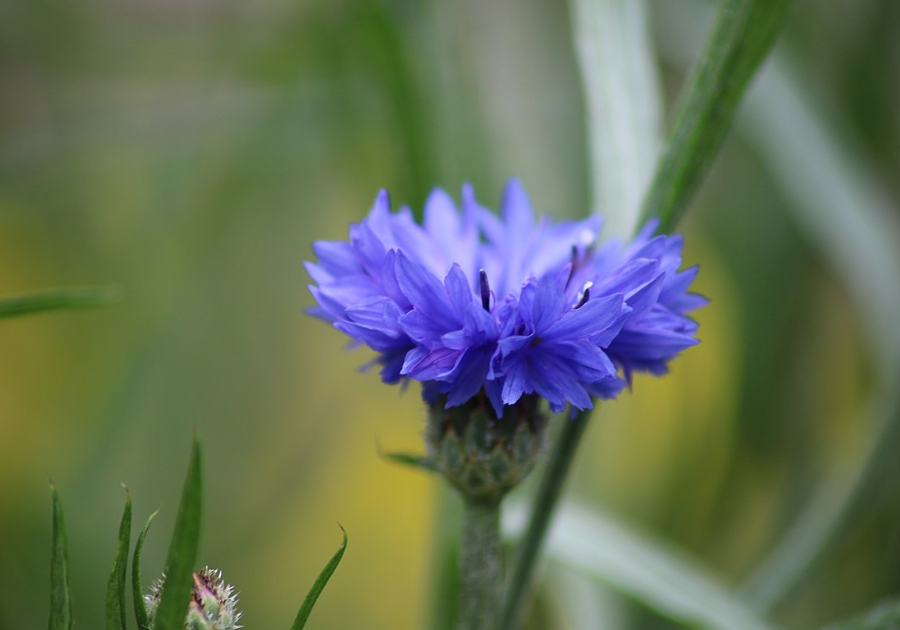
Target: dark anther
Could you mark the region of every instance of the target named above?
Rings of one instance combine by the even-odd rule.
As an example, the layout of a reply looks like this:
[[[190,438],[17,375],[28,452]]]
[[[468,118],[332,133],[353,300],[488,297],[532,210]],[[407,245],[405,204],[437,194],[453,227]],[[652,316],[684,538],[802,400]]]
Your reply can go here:
[[[480,279],[480,286],[482,303],[483,307],[486,311],[490,312],[490,288],[486,272],[483,268],[479,271]]]
[[[587,283],[584,289],[573,310],[579,308],[585,304],[589,300],[590,296],[590,291],[591,283]]]

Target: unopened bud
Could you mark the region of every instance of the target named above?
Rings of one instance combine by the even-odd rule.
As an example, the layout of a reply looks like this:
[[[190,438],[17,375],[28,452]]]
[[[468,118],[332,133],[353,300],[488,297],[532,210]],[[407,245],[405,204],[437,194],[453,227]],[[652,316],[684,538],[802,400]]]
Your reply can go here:
[[[193,584],[188,608],[186,612],[184,630],[236,630],[242,627],[237,624],[242,614],[236,610],[237,602],[237,595],[231,585],[227,585],[222,578],[220,570],[206,568],[193,574]],[[149,618],[152,628],[165,580],[165,575],[154,583],[149,594],[145,595]]]

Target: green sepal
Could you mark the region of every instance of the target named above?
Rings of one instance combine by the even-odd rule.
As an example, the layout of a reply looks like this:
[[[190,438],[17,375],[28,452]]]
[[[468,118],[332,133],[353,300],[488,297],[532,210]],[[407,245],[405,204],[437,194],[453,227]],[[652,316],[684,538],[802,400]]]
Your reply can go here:
[[[306,597],[291,627],[291,630],[302,630],[318,598],[340,562],[347,546],[348,540],[347,534],[343,527],[339,525],[343,534],[343,540],[341,545],[320,573]]]
[[[93,307],[107,305],[115,302],[118,298],[118,293],[115,289],[107,287],[69,287],[65,288],[51,289],[19,295],[0,298],[0,319],[31,314],[56,309],[82,307]]]
[[[545,419],[535,406],[509,412],[510,417],[497,421],[482,409],[462,407],[455,408],[449,413],[439,407],[432,409],[426,434],[426,438],[432,464],[467,500],[496,502],[526,478],[543,448]]]
[[[130,491],[125,487],[126,499],[124,511],[120,524],[116,554],[107,585],[106,608],[106,630],[126,630],[125,595],[125,590],[132,518],[132,499]]]
[[[150,526],[152,522],[158,513],[158,509],[150,515],[139,534],[136,543],[132,561],[132,587],[133,603],[136,622],[139,630],[150,630],[150,625],[149,616],[143,593],[143,587],[141,577],[141,557],[144,541]]]
[[[153,630],[183,630],[193,582],[193,568],[197,559],[201,527],[202,509],[202,470],[201,451],[199,437],[195,434],[193,443],[192,454],[166,562],[165,579],[153,624]]]
[[[50,484],[52,503],[52,542],[50,580],[51,584],[50,601],[49,630],[71,630],[73,622],[69,582],[67,537],[61,502],[56,488],[51,479]]]

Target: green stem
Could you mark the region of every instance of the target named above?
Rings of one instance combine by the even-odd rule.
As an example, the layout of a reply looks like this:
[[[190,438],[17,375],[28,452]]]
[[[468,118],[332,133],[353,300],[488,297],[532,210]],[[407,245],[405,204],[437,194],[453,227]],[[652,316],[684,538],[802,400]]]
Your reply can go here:
[[[465,500],[463,512],[460,548],[460,606],[456,630],[495,630],[502,594],[503,583],[502,550],[500,539],[500,500],[479,501]]]
[[[558,503],[575,454],[591,415],[591,409],[579,411],[575,417],[565,424],[554,446],[531,511],[531,517],[512,570],[511,578],[501,614],[500,630],[513,630],[529,589],[552,515]]]
[[[642,208],[640,224],[655,216],[661,220],[659,231],[668,234],[677,223],[719,152],[746,87],[776,40],[792,0],[724,0],[720,3],[716,20],[702,55],[694,68],[663,153],[658,161],[653,179]]]

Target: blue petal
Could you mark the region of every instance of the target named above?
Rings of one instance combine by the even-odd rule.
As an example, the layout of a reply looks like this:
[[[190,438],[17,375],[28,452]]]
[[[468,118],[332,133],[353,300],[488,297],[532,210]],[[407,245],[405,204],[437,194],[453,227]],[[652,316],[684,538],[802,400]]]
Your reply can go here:
[[[474,299],[468,280],[458,264],[454,264],[445,278],[444,285],[456,318],[461,322],[467,309],[472,303]]]
[[[626,308],[621,294],[590,299],[578,309],[571,310],[541,334],[545,340],[564,340],[589,339],[597,345],[606,345],[600,342],[605,340],[605,333],[611,332],[614,337],[623,324],[619,323]]]
[[[535,287],[532,302],[530,306],[532,321],[536,334],[543,334],[547,331],[560,319],[567,307],[564,286],[560,285],[556,278],[548,274],[541,278]]]
[[[333,275],[353,274],[362,272],[362,267],[353,248],[348,242],[317,241],[312,244],[313,250],[319,260],[319,265]]]
[[[478,393],[484,385],[488,371],[489,362],[494,350],[493,345],[476,348],[470,348],[462,355],[453,373],[452,383],[448,391],[447,406],[457,406],[466,402]]]
[[[410,260],[400,251],[397,258],[397,280],[401,290],[417,311],[434,321],[436,325],[448,330],[456,328],[450,302],[442,284],[436,277],[421,266]]]

